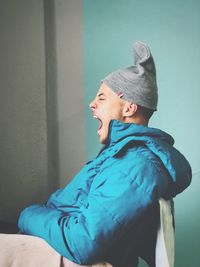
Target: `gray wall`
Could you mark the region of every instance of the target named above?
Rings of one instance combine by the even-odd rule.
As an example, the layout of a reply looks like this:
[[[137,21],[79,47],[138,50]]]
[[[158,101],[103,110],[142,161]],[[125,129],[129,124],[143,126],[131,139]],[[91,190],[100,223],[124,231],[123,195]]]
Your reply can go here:
[[[0,147],[0,220],[14,220],[18,214],[20,208],[29,203],[42,200],[47,196],[48,190],[48,181],[47,174],[48,170],[47,161],[47,136],[45,82],[45,59],[44,38],[43,5],[42,1],[29,1],[25,0],[15,1],[8,0],[6,1],[0,1],[0,34],[1,38],[0,45]]]
[[[82,19],[81,0],[55,0],[55,20],[56,36],[55,40],[56,46],[57,74],[57,91],[58,89],[57,97],[58,126],[59,152],[59,185],[61,186],[65,185],[80,168],[83,164],[85,159],[84,118],[85,117],[83,105],[83,53],[82,49],[83,45],[82,38]]]
[[[27,205],[45,201],[50,192],[67,182],[84,161],[83,132],[82,83],[81,33],[80,23],[81,17],[79,13],[81,9],[81,1],[23,0],[14,1],[10,0],[0,0],[0,111],[0,221],[16,221],[20,210]]]

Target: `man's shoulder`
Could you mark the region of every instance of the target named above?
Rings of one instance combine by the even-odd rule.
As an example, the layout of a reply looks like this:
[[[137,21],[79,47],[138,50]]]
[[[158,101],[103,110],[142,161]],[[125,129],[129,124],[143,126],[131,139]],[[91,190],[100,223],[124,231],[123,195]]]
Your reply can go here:
[[[124,154],[119,154],[112,157],[107,158],[100,167],[98,175],[98,179],[94,183],[95,188],[102,184],[109,185],[108,188],[114,188],[120,191],[123,189],[132,192],[139,188],[150,196],[154,190],[163,179],[167,181],[167,178],[163,171],[159,161],[156,157],[147,147],[143,146],[133,147],[129,147]]]
[[[114,159],[115,158],[122,161],[129,162],[133,164],[136,164],[141,163],[143,166],[143,164],[158,165],[160,164],[160,160],[157,155],[152,152],[147,146],[141,143],[135,144],[131,144],[131,143],[121,149],[118,153],[114,155]]]
[[[131,174],[132,175],[140,175],[140,173],[154,172],[154,173],[158,172],[159,173],[162,167],[162,164],[158,157],[150,150],[144,145],[140,144],[128,144],[128,146],[124,147],[125,148],[119,150],[116,154],[112,155],[112,152],[111,155],[104,162],[101,167],[102,172],[103,171],[107,170],[109,172],[118,172],[123,173],[127,175]]]

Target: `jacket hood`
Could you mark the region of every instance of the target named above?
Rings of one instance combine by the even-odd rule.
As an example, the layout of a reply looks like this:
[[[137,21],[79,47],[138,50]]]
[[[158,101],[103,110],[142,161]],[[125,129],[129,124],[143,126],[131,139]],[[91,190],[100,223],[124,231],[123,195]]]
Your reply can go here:
[[[174,147],[174,139],[170,135],[163,131],[158,129],[132,123],[124,123],[113,119],[110,123],[109,132],[108,145],[115,145],[116,149],[114,154],[116,155],[126,146],[130,143],[137,142],[143,143],[150,150],[160,159],[169,174],[171,178],[172,184],[172,188],[170,188],[170,197],[174,197],[185,189],[190,185],[191,181],[192,173],[190,165],[186,158]]]

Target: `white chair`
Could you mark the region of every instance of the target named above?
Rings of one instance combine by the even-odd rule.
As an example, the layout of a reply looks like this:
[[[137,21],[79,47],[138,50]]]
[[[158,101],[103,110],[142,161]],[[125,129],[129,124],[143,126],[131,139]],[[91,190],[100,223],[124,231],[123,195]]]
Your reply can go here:
[[[160,211],[160,224],[157,235],[156,247],[156,251],[155,256],[156,267],[173,267],[174,265],[174,233],[173,218],[172,201],[170,200],[165,200],[161,198],[159,201]]]

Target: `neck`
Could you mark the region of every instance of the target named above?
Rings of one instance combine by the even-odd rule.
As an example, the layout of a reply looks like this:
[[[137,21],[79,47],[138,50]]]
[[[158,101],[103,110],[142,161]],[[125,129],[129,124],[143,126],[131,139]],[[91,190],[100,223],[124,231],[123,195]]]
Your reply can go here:
[[[148,126],[148,122],[147,119],[142,116],[135,116],[131,117],[126,117],[124,120],[125,123],[133,123],[145,126]]]

